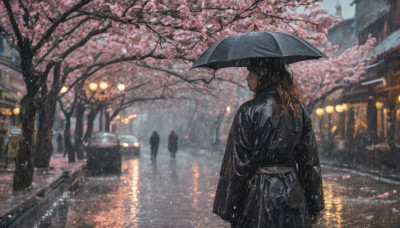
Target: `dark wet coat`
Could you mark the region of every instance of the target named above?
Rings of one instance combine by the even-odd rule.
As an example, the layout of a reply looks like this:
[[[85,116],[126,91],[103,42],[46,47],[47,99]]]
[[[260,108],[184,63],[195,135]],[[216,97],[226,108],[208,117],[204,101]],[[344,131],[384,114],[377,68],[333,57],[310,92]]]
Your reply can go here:
[[[178,136],[173,132],[171,132],[168,138],[168,148],[170,152],[175,153],[177,152],[178,148]]]
[[[160,138],[157,132],[153,132],[153,133],[150,138],[149,142],[150,142],[151,147],[157,147],[158,149]]]
[[[311,227],[311,214],[324,208],[321,173],[315,138],[309,114],[303,106],[295,120],[288,110],[281,116],[281,109],[279,103],[279,97],[276,89],[269,89],[259,93],[256,98],[245,103],[238,109],[231,128],[222,165],[214,203],[213,212],[220,215],[222,219],[232,222],[237,227]],[[272,166],[295,167],[295,171],[284,174],[269,174],[253,175],[258,168]]]

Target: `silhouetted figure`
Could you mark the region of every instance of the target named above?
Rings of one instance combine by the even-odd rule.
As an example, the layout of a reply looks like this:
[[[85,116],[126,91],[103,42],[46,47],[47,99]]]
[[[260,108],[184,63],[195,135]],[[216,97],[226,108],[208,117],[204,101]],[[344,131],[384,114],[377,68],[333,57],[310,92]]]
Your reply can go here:
[[[169,135],[168,140],[168,149],[170,153],[170,157],[173,158],[175,158],[175,155],[178,149],[178,136],[174,133],[173,129]]]
[[[60,133],[59,132],[56,139],[57,143],[57,150],[58,152],[62,152],[63,148],[62,138],[62,134]]]
[[[155,131],[154,130],[150,138],[151,152],[151,157],[152,161],[153,159],[155,160],[156,158],[159,146],[159,143],[160,139],[159,134]]]

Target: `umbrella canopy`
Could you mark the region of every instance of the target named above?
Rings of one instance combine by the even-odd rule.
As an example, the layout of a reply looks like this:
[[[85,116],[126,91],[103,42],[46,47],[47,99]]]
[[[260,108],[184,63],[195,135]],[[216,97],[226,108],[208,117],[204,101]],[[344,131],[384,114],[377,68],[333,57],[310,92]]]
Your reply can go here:
[[[249,32],[228,37],[218,41],[205,51],[196,61],[191,68],[204,67],[214,69],[214,70],[227,67],[243,67],[247,66],[248,60],[252,58],[269,58],[267,57],[282,58],[287,64],[307,60],[318,59],[322,57],[326,57],[322,52],[312,45],[304,40],[294,35],[278,32]]]

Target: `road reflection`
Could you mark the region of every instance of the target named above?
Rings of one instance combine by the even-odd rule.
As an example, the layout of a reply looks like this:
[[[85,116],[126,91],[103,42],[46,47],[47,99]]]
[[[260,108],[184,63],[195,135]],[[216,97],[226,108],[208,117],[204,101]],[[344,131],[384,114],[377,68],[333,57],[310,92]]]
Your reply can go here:
[[[122,176],[115,176],[85,177],[78,189],[68,194],[57,207],[50,210],[44,215],[26,221],[28,225],[23,224],[18,227],[29,227],[33,224],[41,224],[36,227],[202,227],[229,227],[231,225],[212,213],[215,190],[218,180],[222,155],[204,152],[190,153],[186,151],[180,151],[179,156],[174,160],[170,160],[168,152],[161,152],[157,161],[151,162],[149,154],[144,153],[140,159],[134,158],[125,158],[122,164]],[[325,209],[321,214],[319,221],[312,227],[397,227],[400,222],[400,203],[399,198],[400,186],[391,184],[385,184],[366,177],[335,170],[323,168],[323,177],[325,200]]]
[[[131,188],[128,194],[131,195],[131,201],[129,205],[130,209],[130,217],[131,225],[136,226],[138,225],[138,217],[137,217],[139,210],[139,195],[140,191],[139,189],[140,171],[139,162],[138,158],[133,160],[125,160],[123,163],[123,173],[126,169],[127,170],[127,174],[122,176],[121,179],[123,180],[124,184],[126,184],[131,187]],[[123,191],[122,194],[126,194]],[[120,197],[123,198],[123,196]]]
[[[200,174],[199,173],[199,169],[198,165],[193,165],[192,170],[193,185],[193,189],[191,193],[193,200],[192,206],[195,207],[197,206],[198,202],[199,189],[198,188],[198,179]]]
[[[326,227],[334,227],[338,225],[341,226],[342,224],[342,219],[343,197],[339,195],[336,195],[333,190],[335,186],[333,185],[335,184],[327,182],[329,183],[324,182],[324,187],[325,211],[324,209],[323,216],[324,218]]]

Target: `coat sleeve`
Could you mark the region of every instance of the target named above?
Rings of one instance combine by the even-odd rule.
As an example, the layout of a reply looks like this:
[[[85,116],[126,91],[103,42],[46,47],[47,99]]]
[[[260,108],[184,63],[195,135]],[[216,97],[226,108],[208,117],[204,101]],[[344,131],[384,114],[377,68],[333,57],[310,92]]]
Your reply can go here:
[[[251,173],[251,153],[253,145],[253,129],[251,125],[249,117],[246,114],[242,106],[236,114],[228,137],[228,140],[222,164],[214,202],[213,211],[214,213],[219,215],[223,219],[227,221],[231,221],[235,218],[237,214],[246,191],[250,173]]]
[[[324,204],[323,191],[321,171],[315,137],[312,127],[311,119],[307,110],[302,105],[303,120],[303,124],[302,139],[300,143],[299,148],[297,155],[298,170],[305,189],[306,199],[307,206],[309,213],[312,213],[320,211],[324,209]]]

